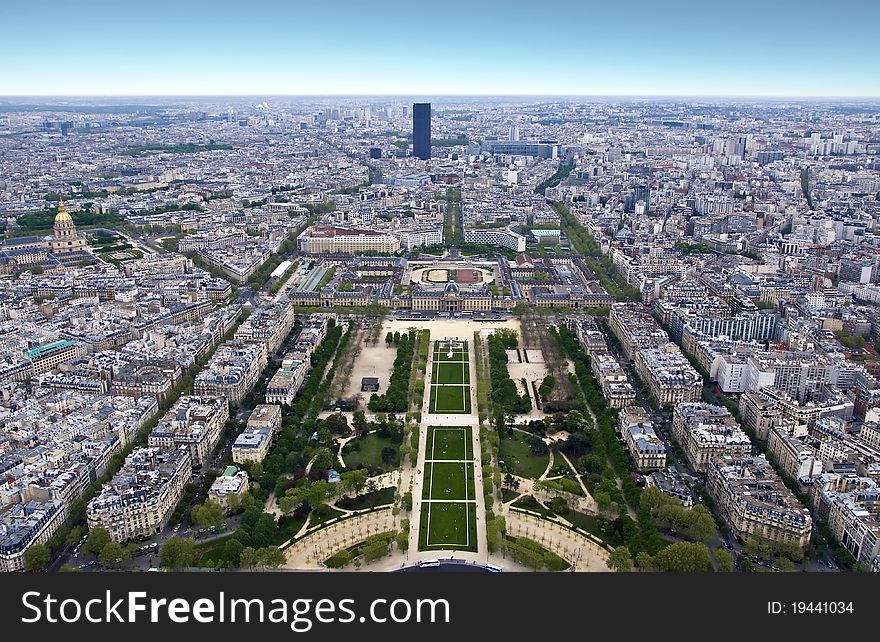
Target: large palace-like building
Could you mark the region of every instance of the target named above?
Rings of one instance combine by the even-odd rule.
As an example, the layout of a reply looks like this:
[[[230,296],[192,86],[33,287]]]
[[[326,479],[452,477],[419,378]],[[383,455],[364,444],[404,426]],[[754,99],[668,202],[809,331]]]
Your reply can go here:
[[[39,237],[35,236],[15,237],[0,243],[0,273],[14,272],[18,268],[38,265],[47,270],[61,269],[65,266],[74,265],[84,260],[94,261],[93,255],[89,252],[86,239],[77,232],[72,216],[61,201],[54,222],[54,232],[52,236]]]
[[[536,262],[524,255],[512,264],[503,257],[479,260],[457,257],[416,260],[394,257],[361,257],[339,254],[322,256],[321,261],[336,268],[336,277],[331,283],[317,291],[292,290],[287,293],[294,305],[322,307],[355,307],[379,304],[392,309],[447,313],[510,310],[518,303],[547,308],[584,309],[611,305],[617,300],[603,289],[587,266],[578,258],[543,259]],[[346,288],[337,287],[344,281]]]

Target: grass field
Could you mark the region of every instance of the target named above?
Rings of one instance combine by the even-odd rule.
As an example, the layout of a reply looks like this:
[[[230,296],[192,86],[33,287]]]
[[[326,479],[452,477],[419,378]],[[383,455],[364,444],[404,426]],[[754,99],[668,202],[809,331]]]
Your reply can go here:
[[[466,426],[459,427],[449,426],[444,427],[430,426],[427,433],[426,454],[426,460],[471,460],[473,456],[473,449],[471,428]]]
[[[432,381],[429,402],[429,411],[433,413],[450,414],[469,414],[471,410],[471,394],[467,342],[455,342],[435,341],[433,354]]]
[[[426,439],[419,542],[419,550],[436,550],[449,549],[477,551],[477,540],[475,490],[473,455],[472,428],[467,426],[429,426]]]
[[[347,469],[357,469],[363,467],[374,473],[382,472],[393,469],[399,466],[399,452],[392,461],[382,462],[382,448],[390,447],[398,451],[399,447],[391,439],[380,437],[375,432],[365,437],[355,439],[344,446],[342,456]]]
[[[505,462],[505,466],[517,475],[528,478],[537,478],[544,472],[549,461],[549,454],[535,455],[524,437],[521,433],[515,432],[513,437],[509,438],[505,436],[500,443],[500,459]]]
[[[434,462],[426,463],[424,472],[423,499],[440,500],[474,500],[474,475],[472,463],[450,462]]]
[[[431,502],[423,505],[420,520],[420,527],[419,550],[424,551],[450,549],[472,551],[477,551],[477,534],[476,507],[475,503],[455,502]]]
[[[459,363],[453,362],[435,362],[432,371],[432,379],[435,384],[470,384],[468,362],[465,360]]]
[[[429,408],[431,413],[440,414],[469,414],[471,411],[471,391],[469,385],[448,385],[444,386],[432,385]]]

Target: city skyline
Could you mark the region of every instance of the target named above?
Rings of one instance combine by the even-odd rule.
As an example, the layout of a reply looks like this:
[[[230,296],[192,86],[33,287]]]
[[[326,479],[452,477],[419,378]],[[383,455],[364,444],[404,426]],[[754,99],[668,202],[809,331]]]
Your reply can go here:
[[[847,38],[825,45],[815,33],[819,2],[767,6],[751,0],[739,4],[734,14],[686,0],[662,7],[640,2],[628,5],[626,13],[606,4],[562,2],[551,15],[542,15],[528,2],[466,4],[455,1],[433,14],[396,1],[377,10],[343,1],[332,17],[313,7],[267,3],[260,9],[234,2],[173,4],[164,1],[141,7],[118,7],[103,1],[73,7],[52,0],[7,8],[9,24],[45,24],[54,46],[28,28],[13,31],[0,44],[0,55],[13,62],[0,81],[1,96],[242,96],[253,95],[558,96],[831,98],[880,96],[880,77],[874,64],[870,27],[880,16],[880,8],[849,0],[836,4],[837,12],[859,17],[848,27]],[[523,47],[520,32],[531,35]],[[535,28],[544,17],[548,29]]]

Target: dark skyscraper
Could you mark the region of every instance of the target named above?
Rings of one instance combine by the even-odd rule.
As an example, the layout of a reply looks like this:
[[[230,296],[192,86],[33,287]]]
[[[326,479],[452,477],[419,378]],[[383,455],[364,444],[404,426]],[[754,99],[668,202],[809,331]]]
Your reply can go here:
[[[633,198],[633,204],[640,200],[645,202],[645,210],[648,211],[650,210],[650,191],[648,187],[642,185],[638,185],[634,187]]]
[[[431,156],[431,103],[413,103],[413,155],[423,160],[428,160]]]

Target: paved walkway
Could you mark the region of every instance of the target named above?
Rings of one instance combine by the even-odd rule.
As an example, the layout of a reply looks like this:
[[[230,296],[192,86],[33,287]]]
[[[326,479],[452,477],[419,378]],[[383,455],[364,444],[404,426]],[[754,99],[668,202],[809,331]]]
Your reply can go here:
[[[597,542],[577,532],[548,520],[515,511],[506,511],[506,525],[508,534],[515,537],[525,537],[540,544],[569,562],[575,571],[585,572],[608,571],[606,562],[609,552]]]
[[[523,495],[531,495],[540,502],[547,504],[556,496],[564,496],[569,502],[569,506],[574,510],[591,515],[598,515],[598,508],[596,502],[588,493],[583,497],[568,492],[546,489],[538,485],[535,480],[522,477],[513,476],[520,483],[517,492]],[[511,500],[504,505],[508,505],[516,500]]]
[[[359,542],[374,534],[399,529],[399,521],[390,508],[385,508],[346,519],[306,535],[286,549],[287,560],[283,568],[304,570],[313,569],[325,569],[323,562],[334,554]]]

